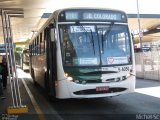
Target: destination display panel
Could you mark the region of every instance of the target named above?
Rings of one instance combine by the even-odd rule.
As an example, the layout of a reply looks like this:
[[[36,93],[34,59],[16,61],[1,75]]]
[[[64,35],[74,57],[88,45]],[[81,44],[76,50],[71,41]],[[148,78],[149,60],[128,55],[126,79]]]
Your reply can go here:
[[[127,22],[127,17],[125,13],[120,11],[108,10],[93,10],[87,9],[89,10],[85,9],[87,10],[70,10],[62,11],[59,15],[59,20],[57,20],[61,22],[72,21],[114,21],[123,22]]]

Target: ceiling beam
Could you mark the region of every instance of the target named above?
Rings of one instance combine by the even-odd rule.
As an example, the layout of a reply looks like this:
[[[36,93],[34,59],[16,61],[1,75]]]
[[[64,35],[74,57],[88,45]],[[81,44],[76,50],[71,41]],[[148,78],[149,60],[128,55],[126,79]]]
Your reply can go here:
[[[153,29],[146,32],[143,32],[143,35],[153,34],[158,33],[160,33],[160,29]]]
[[[0,8],[0,16],[2,12],[2,9],[6,14],[11,16],[12,15],[17,15],[15,16],[22,15],[24,16],[24,10],[21,8]]]
[[[156,19],[160,19],[160,14],[140,14],[140,18],[143,18],[154,19],[152,18]],[[137,14],[127,14],[128,18],[137,18]]]

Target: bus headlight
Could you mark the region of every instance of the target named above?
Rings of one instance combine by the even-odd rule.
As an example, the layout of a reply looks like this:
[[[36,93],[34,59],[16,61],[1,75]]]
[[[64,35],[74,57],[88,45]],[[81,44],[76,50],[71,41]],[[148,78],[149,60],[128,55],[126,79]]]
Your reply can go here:
[[[73,81],[76,83],[77,83],[81,82],[78,80]]]
[[[122,79],[119,77],[114,80],[117,82],[118,82]]]
[[[69,73],[65,73],[65,77],[66,77],[68,81],[73,81],[73,78],[72,77],[67,74]]]
[[[86,84],[86,81],[84,80],[83,79],[82,84]]]
[[[122,80],[126,80],[127,78],[127,76],[122,76]]]
[[[129,78],[131,75],[131,73],[128,73],[126,76],[126,78]]]
[[[67,73],[65,73],[66,80],[68,81],[77,83],[77,84],[81,82],[78,80],[76,80]]]
[[[68,73],[65,73],[65,77],[68,77]]]
[[[73,78],[69,76],[70,77],[67,77],[68,82],[69,81],[73,81]]]

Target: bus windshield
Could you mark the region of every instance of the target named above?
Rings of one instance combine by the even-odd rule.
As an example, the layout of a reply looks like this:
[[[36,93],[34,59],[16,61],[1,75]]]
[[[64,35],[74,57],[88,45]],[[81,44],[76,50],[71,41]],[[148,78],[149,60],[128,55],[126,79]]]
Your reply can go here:
[[[103,66],[114,65],[131,64],[131,45],[128,28],[127,25],[111,24],[96,24],[85,24],[81,25],[65,24],[66,25],[61,25],[59,26],[61,45],[63,62],[64,66],[98,66],[102,65]]]

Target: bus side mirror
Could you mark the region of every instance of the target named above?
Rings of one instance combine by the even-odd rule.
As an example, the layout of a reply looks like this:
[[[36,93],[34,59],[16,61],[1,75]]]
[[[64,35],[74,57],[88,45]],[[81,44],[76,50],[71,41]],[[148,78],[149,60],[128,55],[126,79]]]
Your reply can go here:
[[[56,28],[56,25],[54,23],[50,23],[49,26],[49,28],[53,29],[51,28]]]
[[[51,34],[50,32],[51,38],[52,43],[53,42],[56,41],[55,33],[55,29],[53,28],[50,29]]]

